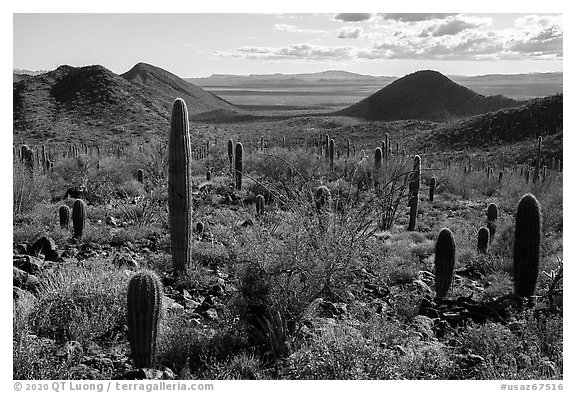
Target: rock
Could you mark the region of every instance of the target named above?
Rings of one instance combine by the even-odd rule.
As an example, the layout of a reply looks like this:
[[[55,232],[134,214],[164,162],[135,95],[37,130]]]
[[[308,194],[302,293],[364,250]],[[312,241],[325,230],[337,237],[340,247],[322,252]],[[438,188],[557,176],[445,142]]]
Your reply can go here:
[[[417,333],[420,333],[425,340],[435,338],[433,329],[434,325],[434,321],[430,318],[423,315],[416,315],[413,320],[412,325],[415,329]]]
[[[114,217],[110,216],[106,218],[106,224],[111,226],[116,227],[118,226],[117,220]]]
[[[40,253],[46,255],[47,253],[55,251],[57,248],[55,241],[51,238],[49,237],[43,236],[33,243],[32,247],[32,251],[36,256]]]
[[[62,258],[71,258],[75,257],[79,254],[79,250],[76,247],[68,246],[62,255]]]
[[[474,354],[456,354],[455,358],[462,368],[470,368],[479,365],[484,362],[484,358],[482,356]]]
[[[138,263],[129,255],[125,253],[121,253],[123,254],[117,254],[113,259],[113,264],[117,266],[118,267],[125,267],[138,269]]]
[[[245,227],[249,226],[253,226],[254,224],[252,220],[251,219],[247,219],[241,223],[240,226]]]
[[[13,301],[15,306],[18,307],[22,305],[23,306],[24,306],[28,303],[29,304],[33,303],[36,299],[36,297],[31,293],[25,290],[15,286],[13,286]]]
[[[224,290],[223,286],[219,285],[213,285],[209,292],[208,291],[209,295],[211,295],[216,297],[220,297],[224,295]]]
[[[63,250],[53,250],[55,251],[50,251],[45,254],[45,260],[48,261],[59,262],[63,262],[64,260],[63,256],[64,252]]]
[[[85,364],[80,364],[69,368],[68,371],[70,375],[70,379],[75,380],[100,380],[105,379],[98,370]]]
[[[114,365],[113,361],[109,358],[105,357],[93,357],[86,360],[85,360],[84,364],[88,365],[93,368],[99,370],[100,372],[104,372],[114,370]]]
[[[170,311],[179,314],[184,312],[184,306],[174,301],[170,306],[168,309]]]
[[[16,249],[15,250],[17,254],[28,254],[30,250],[31,247],[29,243],[21,243],[16,245]]]
[[[148,368],[142,368],[138,369],[131,370],[122,375],[123,376],[113,378],[113,379],[132,380],[158,380],[163,378],[164,372],[160,370]]]
[[[201,303],[191,299],[189,300],[185,300],[185,305],[186,309],[194,311],[192,310],[194,310],[198,308],[201,304]]]
[[[13,266],[30,274],[36,275],[41,272],[44,262],[40,258],[28,255],[17,255],[13,257]]]
[[[13,266],[13,286],[33,292],[35,292],[37,287],[39,284],[38,278],[35,276]]]
[[[75,341],[68,341],[61,346],[56,353],[56,356],[62,357],[66,358],[66,362],[70,364],[76,364],[80,363],[83,358],[84,354],[83,348],[79,342]]]
[[[205,310],[205,315],[211,320],[217,320],[218,318],[218,314],[216,310],[212,308]]]

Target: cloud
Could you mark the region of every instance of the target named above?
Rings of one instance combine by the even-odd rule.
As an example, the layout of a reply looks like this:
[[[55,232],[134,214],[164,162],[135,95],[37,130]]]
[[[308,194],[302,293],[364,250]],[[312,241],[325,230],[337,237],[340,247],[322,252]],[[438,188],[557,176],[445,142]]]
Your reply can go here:
[[[325,30],[308,29],[300,28],[296,26],[287,24],[276,24],[274,27],[275,30],[280,31],[284,31],[298,33],[320,34],[326,34],[329,32]]]
[[[358,22],[370,19],[373,15],[369,13],[340,13],[336,15],[335,15],[334,19],[339,20],[346,22]]]
[[[431,25],[425,29],[420,33],[420,37],[424,37],[430,35],[434,37],[439,37],[449,35],[456,35],[466,30],[489,25],[492,23],[491,18],[483,18],[457,15],[459,16],[454,16],[448,17],[445,21]]]
[[[345,27],[341,29],[340,29],[338,33],[338,38],[346,38],[355,39],[359,38],[362,34],[363,33],[363,29],[359,27]]]
[[[441,19],[445,19],[451,16],[458,15],[451,13],[392,13],[390,14],[379,14],[377,15],[386,20],[391,20],[403,22],[416,22],[432,20]]]
[[[216,56],[237,57],[243,57],[248,59],[269,60],[343,60],[353,58],[354,52],[353,48],[349,47],[332,47],[308,44],[309,43],[300,43],[277,48],[271,47],[241,47],[232,52],[214,52]]]

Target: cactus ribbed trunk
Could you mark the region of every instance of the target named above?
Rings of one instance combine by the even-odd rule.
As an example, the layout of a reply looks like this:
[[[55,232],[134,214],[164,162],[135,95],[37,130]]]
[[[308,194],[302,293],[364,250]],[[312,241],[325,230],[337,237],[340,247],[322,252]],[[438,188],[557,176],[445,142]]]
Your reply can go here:
[[[435,248],[435,282],[436,296],[439,298],[444,298],[448,293],[452,283],[455,261],[455,244],[453,235],[449,228],[445,228],[440,231]]]
[[[264,210],[264,198],[260,193],[256,198],[256,214],[258,218],[261,218],[263,216]]]
[[[243,163],[242,158],[243,160],[243,147],[242,145],[239,141],[236,145],[235,150],[235,186],[237,190],[241,190],[242,186],[242,179]]]
[[[379,147],[375,149],[374,156],[374,185],[377,190],[382,174],[382,161],[383,157],[382,155],[382,151],[380,147]]]
[[[477,249],[478,253],[480,253],[484,254],[487,252],[489,241],[490,236],[488,228],[484,227],[482,227],[478,232]]]
[[[66,205],[62,205],[59,209],[59,221],[61,229],[69,229],[70,217],[71,213],[70,208]]]
[[[431,177],[430,181],[429,196],[429,201],[432,202],[433,202],[435,193],[436,182],[436,178],[435,177]]]
[[[230,139],[229,138],[227,145],[227,152],[229,163],[229,171],[232,176],[233,173],[233,155],[234,145],[232,140]]]
[[[535,184],[540,178],[541,157],[542,138],[543,137],[539,136],[538,141],[537,156],[536,161],[536,165],[534,170],[533,181]]]
[[[330,168],[332,172],[334,168],[334,157],[335,143],[334,139],[330,139],[329,144],[329,154]]]
[[[72,214],[74,237],[79,239],[82,238],[85,225],[86,217],[86,205],[82,199],[76,199],[73,205]]]
[[[127,292],[127,317],[128,335],[135,367],[138,368],[148,368],[152,367],[156,350],[156,341],[158,329],[158,325],[162,304],[162,286],[160,281],[156,274],[150,271],[142,271],[137,273],[130,279]]]
[[[531,194],[527,194],[522,197],[517,207],[515,227],[515,233],[513,259],[513,271],[515,294],[522,297],[529,297],[534,295],[536,285],[539,271],[540,255],[541,223],[541,218],[540,205],[537,199]]]
[[[188,115],[186,104],[182,99],[176,99],[172,110],[168,154],[169,167],[168,192],[168,200],[170,224],[170,231],[173,267],[175,271],[180,272],[184,271],[191,260],[192,222],[193,204],[191,190],[191,182],[192,174],[190,162],[191,154]]]

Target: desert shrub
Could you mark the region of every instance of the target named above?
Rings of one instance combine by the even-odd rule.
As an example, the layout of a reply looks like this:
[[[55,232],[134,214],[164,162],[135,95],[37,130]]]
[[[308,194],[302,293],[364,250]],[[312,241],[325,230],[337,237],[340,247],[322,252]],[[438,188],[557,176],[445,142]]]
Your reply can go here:
[[[30,322],[31,330],[39,335],[61,341],[75,340],[83,344],[100,339],[108,333],[120,327],[124,320],[126,276],[123,271],[100,261],[75,266],[70,264],[61,269],[42,277],[41,284],[38,294],[38,300],[34,309],[30,314]]]
[[[50,200],[50,178],[37,170],[32,173],[29,172],[21,162],[14,162],[13,171],[13,213],[15,217],[29,212],[34,209],[36,205]]]

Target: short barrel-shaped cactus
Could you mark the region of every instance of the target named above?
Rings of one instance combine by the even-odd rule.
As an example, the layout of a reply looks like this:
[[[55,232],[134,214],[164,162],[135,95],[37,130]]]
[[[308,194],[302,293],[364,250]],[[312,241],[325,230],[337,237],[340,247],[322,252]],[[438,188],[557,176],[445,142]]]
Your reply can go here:
[[[70,220],[71,212],[70,208],[66,205],[62,205],[59,209],[59,219],[60,227],[63,229],[69,229]]]
[[[148,368],[153,365],[156,348],[156,341],[158,329],[158,324],[161,312],[163,291],[160,280],[156,274],[152,271],[144,270],[133,275],[128,284],[127,297],[127,314],[128,336],[129,340],[135,367],[140,368]]]
[[[487,253],[490,236],[488,228],[484,227],[482,227],[478,232],[477,250],[479,254],[480,253],[484,254]]]

